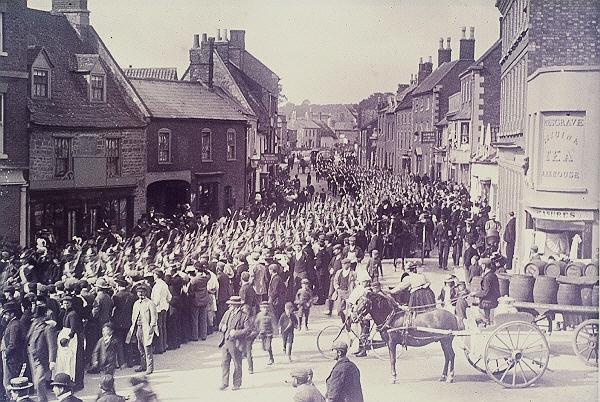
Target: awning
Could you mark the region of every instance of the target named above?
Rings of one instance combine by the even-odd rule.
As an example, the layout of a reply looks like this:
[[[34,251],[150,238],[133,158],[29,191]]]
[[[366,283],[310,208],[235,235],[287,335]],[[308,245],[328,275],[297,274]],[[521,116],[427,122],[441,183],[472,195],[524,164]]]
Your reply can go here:
[[[417,156],[421,156],[423,154],[422,149],[422,148],[417,146],[416,148],[415,146],[415,153]]]

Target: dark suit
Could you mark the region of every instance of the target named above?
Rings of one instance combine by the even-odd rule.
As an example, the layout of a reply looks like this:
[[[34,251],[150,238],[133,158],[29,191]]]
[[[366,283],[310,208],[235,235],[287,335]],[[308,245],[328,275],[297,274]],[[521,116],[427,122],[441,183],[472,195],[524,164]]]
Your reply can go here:
[[[83,402],[82,400],[73,395],[71,395],[62,400],[62,402]]]
[[[503,239],[506,243],[506,256],[507,260],[506,265],[507,269],[512,269],[512,263],[513,259],[516,240],[516,217],[511,217],[506,225],[504,234]]]
[[[272,276],[269,285],[268,294],[269,302],[274,310],[275,317],[280,317],[284,310],[284,306],[286,301],[286,297],[287,289],[283,280],[278,273]]]
[[[50,362],[56,362],[56,357],[57,347],[56,343],[57,339],[57,335],[54,327],[46,323],[42,317],[34,319],[27,335],[27,349],[32,375],[32,381],[37,391],[39,401],[43,402],[47,402],[47,395],[46,382],[51,379]]]
[[[357,366],[346,357],[344,356],[339,359],[334,366],[329,376],[326,380],[327,389],[326,398],[334,402],[363,402],[363,395],[360,380],[360,372]]]
[[[498,279],[495,272],[488,271],[483,277],[481,281],[481,290],[473,294],[474,297],[478,297],[480,300],[480,308],[484,311],[484,315],[487,321],[490,322],[490,311],[498,306],[498,299],[500,295]]]
[[[207,274],[200,272],[190,280],[188,292],[191,298],[190,314],[191,316],[191,336],[192,340],[197,341],[199,338],[205,340],[207,336],[208,324],[208,311],[207,307],[210,300],[209,297],[207,286],[210,276]]]
[[[114,334],[118,341],[118,349],[119,363],[122,365],[126,364],[129,366],[133,366],[134,354],[135,352],[132,346],[125,343],[125,339],[128,331],[131,325],[131,317],[134,303],[138,299],[130,290],[120,290],[115,294],[113,296],[113,307],[112,322],[114,326]]]
[[[224,314],[227,309],[227,301],[233,293],[233,287],[229,278],[224,272],[219,272],[217,275],[218,287],[217,298],[217,310],[215,320],[216,323],[220,322]]]
[[[107,343],[103,338],[99,339],[95,347],[92,357],[92,367],[99,369],[102,373],[113,375],[115,370],[116,370],[118,357],[118,340],[113,336]]]
[[[2,355],[3,383],[6,390],[10,384],[10,380],[13,378],[18,377],[23,363],[25,359],[24,353],[25,345],[25,337],[23,333],[18,318],[13,318],[8,324],[2,337],[1,346]]]

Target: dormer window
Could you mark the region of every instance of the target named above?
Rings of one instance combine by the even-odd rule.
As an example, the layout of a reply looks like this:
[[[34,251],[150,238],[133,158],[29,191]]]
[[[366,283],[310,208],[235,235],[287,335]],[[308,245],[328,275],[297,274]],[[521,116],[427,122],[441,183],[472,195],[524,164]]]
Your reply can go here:
[[[90,98],[92,102],[104,102],[106,99],[106,79],[105,75],[96,74],[92,74],[90,81]]]
[[[32,97],[37,98],[50,98],[50,71],[45,69],[35,69],[34,67],[33,72],[32,93]]]

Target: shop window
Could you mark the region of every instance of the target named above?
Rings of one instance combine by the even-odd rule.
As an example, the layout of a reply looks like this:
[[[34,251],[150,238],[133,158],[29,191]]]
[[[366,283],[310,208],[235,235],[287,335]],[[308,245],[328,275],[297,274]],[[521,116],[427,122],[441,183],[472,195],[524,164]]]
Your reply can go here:
[[[32,93],[32,97],[37,98],[50,98],[50,71],[43,69],[34,69],[33,72]]]
[[[227,132],[227,159],[228,161],[232,161],[236,159],[236,134],[235,130],[231,129],[230,128]]]
[[[106,76],[99,74],[92,74],[90,80],[90,98],[92,102],[105,102],[106,98]]]
[[[73,175],[72,168],[72,138],[60,138],[56,137],[58,138],[54,138],[54,151],[55,157],[54,176],[58,178],[71,179]]]
[[[106,147],[107,177],[112,178],[121,176],[121,140],[118,138],[106,138],[105,143]]]
[[[212,162],[212,146],[211,131],[207,129],[203,129],[201,136],[201,158],[203,162]]]
[[[158,160],[159,164],[166,164],[171,163],[171,131],[167,129],[161,129],[158,133]]]
[[[461,144],[468,144],[469,142],[469,123],[464,122],[462,123],[461,124]]]

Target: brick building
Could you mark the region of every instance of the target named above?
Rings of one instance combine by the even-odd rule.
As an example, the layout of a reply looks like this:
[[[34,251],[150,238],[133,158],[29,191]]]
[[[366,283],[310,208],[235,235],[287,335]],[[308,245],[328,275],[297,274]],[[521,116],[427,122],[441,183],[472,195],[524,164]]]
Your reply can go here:
[[[438,151],[442,143],[442,129],[436,125],[444,119],[448,111],[448,105],[449,97],[460,89],[460,76],[474,61],[475,48],[474,27],[470,28],[470,36],[466,37],[466,30],[463,26],[458,59],[451,61],[450,43],[442,53],[438,52],[438,67],[432,71],[433,65],[430,58],[428,62],[419,64],[419,69],[417,81],[418,85],[412,93],[413,119],[414,147],[414,153],[412,162],[414,174],[426,174],[440,179],[444,164],[444,154]]]
[[[216,86],[211,88],[199,82],[192,82],[149,79],[132,79],[131,82],[148,108],[150,121],[146,130],[147,140],[147,164],[146,181],[148,206],[169,215],[176,212],[179,205],[189,203],[193,211],[218,217],[227,209],[244,206],[247,198],[245,182],[246,172],[246,142],[247,118],[243,109]]]
[[[245,30],[229,30],[218,30],[216,38],[208,38],[207,34],[195,35],[193,46],[190,50],[190,65],[181,80],[207,82],[212,81],[240,103],[244,109],[251,110],[254,117],[250,122],[247,138],[247,158],[251,166],[258,163],[257,167],[248,171],[247,185],[250,194],[265,187],[269,173],[273,168],[266,159],[271,160],[278,146],[277,140],[278,105],[279,91],[279,77],[246,49]]]
[[[374,117],[371,121],[367,121],[360,129],[359,140],[359,151],[358,160],[360,165],[369,168],[375,165],[375,156],[377,136],[377,125],[378,119]]]
[[[27,102],[29,83],[29,75],[27,65],[27,33],[25,21],[27,17],[27,0],[1,0],[0,5],[0,81],[0,211],[0,242],[3,238],[9,243],[15,243],[24,246],[27,240],[27,216],[26,207],[27,187],[26,183],[28,162],[28,141],[27,128],[28,124],[27,109]]]
[[[411,157],[413,149],[413,143],[414,137],[413,132],[412,109],[412,94],[417,85],[412,77],[409,85],[404,87],[397,95],[397,105],[394,112],[395,114],[396,126],[397,150],[396,154],[397,162],[397,169],[399,173],[405,176],[411,174],[412,170],[411,161]]]
[[[89,13],[86,0],[53,0],[51,12],[27,9],[24,20],[29,40],[27,51],[27,64],[30,80],[28,108],[30,115],[29,179],[30,183],[29,216],[29,232],[32,237],[42,229],[51,229],[60,245],[75,235],[90,235],[103,226],[127,231],[145,210],[145,130],[144,108],[130,84],[89,22]]]
[[[499,157],[499,218],[506,223],[508,212],[515,211],[517,218],[516,269],[521,270],[527,258],[530,246],[536,244],[546,255],[567,254],[576,259],[598,258],[599,230],[599,161],[597,153],[600,148],[600,139],[596,134],[600,129],[600,47],[600,35],[597,26],[600,15],[600,6],[596,0],[576,0],[568,2],[547,2],[539,0],[497,0],[496,5],[502,16],[500,20],[502,45],[501,66],[501,98],[500,127],[496,145]]]

